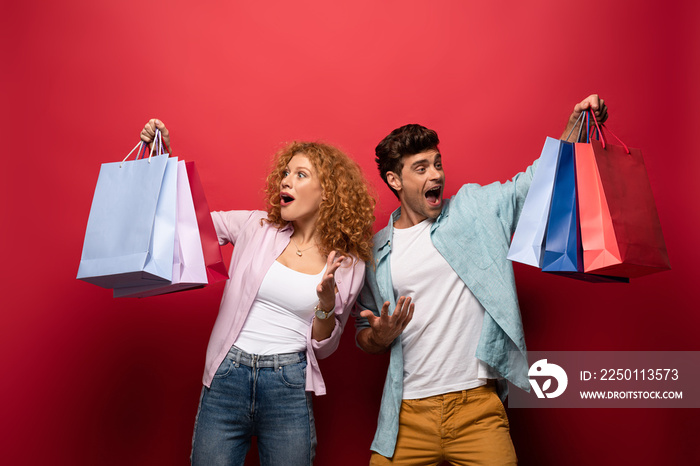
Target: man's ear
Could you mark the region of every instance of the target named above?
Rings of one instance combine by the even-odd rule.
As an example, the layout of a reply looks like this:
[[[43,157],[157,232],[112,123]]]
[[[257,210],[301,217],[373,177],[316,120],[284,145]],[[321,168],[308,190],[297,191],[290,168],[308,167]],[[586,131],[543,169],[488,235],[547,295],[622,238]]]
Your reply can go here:
[[[401,190],[402,186],[401,180],[400,176],[395,173],[389,170],[386,174],[387,183],[396,191],[398,192]]]

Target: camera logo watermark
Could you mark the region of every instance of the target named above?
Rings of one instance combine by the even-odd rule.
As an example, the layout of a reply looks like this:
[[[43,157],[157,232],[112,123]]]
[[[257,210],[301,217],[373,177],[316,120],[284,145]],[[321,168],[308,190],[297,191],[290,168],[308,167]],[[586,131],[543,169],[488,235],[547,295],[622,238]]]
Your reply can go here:
[[[548,363],[547,359],[540,359],[530,366],[528,374],[530,384],[538,398],[555,398],[564,393],[568,384],[568,376],[562,367],[552,363]],[[547,391],[551,388],[553,378],[557,383],[556,389],[551,392]],[[542,388],[536,378],[544,378]]]

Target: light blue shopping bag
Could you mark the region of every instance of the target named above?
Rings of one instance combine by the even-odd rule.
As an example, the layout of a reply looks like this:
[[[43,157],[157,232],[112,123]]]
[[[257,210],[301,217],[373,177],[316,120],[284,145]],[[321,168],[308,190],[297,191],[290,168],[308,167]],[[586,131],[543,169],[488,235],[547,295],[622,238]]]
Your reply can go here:
[[[197,219],[189,182],[185,161],[179,161],[177,176],[177,221],[175,231],[174,250],[172,268],[172,280],[168,283],[149,284],[140,286],[114,288],[113,297],[144,297],[153,296],[202,287],[208,284],[207,273]]]
[[[97,182],[87,226],[81,260],[77,278],[106,288],[115,288],[127,286],[136,286],[157,282],[169,282],[172,277],[173,255],[176,214],[177,159],[163,154],[136,160],[103,164]]]
[[[518,222],[507,257],[510,260],[541,268],[543,255],[545,238],[559,153],[563,141],[547,137]]]

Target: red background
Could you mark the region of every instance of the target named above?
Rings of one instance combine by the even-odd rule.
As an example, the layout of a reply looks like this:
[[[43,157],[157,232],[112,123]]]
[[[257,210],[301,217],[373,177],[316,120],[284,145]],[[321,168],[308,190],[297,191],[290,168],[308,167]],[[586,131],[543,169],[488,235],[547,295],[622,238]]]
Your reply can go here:
[[[0,18],[2,49],[1,133],[3,146],[2,191],[3,298],[0,343],[1,384],[0,445],[4,464],[117,465],[187,464],[207,341],[217,310],[223,286],[143,300],[112,299],[109,291],[75,280],[92,195],[100,164],[121,159],[133,146],[146,119],[159,116],[171,129],[175,154],[196,161],[213,210],[262,208],[262,186],[271,155],[282,143],[296,139],[321,139],[341,146],[360,162],[379,195],[377,230],[397,203],[377,176],[372,149],[392,128],[416,121],[439,131],[450,196],[465,182],[503,181],[527,166],[539,155],[545,136],[559,136],[574,103],[596,91],[610,104],[610,127],[629,145],[643,149],[674,270],[634,280],[630,285],[594,285],[544,274],[526,266],[515,265],[528,348],[535,350],[698,350],[697,259],[697,143],[700,70],[697,2],[425,1],[286,2],[200,1],[41,2],[31,1],[2,3]],[[678,409],[613,409],[509,410],[512,435],[522,465],[685,464],[699,462],[697,411]],[[361,465],[369,457],[387,359],[366,355],[354,346],[351,321],[337,353],[321,363],[330,393],[315,400],[319,441],[316,465]]]

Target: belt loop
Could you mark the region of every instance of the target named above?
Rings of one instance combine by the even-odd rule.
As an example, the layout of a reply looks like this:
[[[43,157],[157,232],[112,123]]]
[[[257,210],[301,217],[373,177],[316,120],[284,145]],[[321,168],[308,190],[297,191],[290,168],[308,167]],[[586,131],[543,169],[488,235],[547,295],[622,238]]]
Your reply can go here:
[[[461,393],[462,393],[461,402],[462,404],[466,403],[467,399],[467,392],[466,390],[462,390]]]
[[[235,362],[235,367],[238,368],[239,368],[240,364],[240,361],[242,352],[239,349],[236,353]]]
[[[274,354],[273,357],[273,364],[274,370],[278,371],[280,370],[278,354]]]

